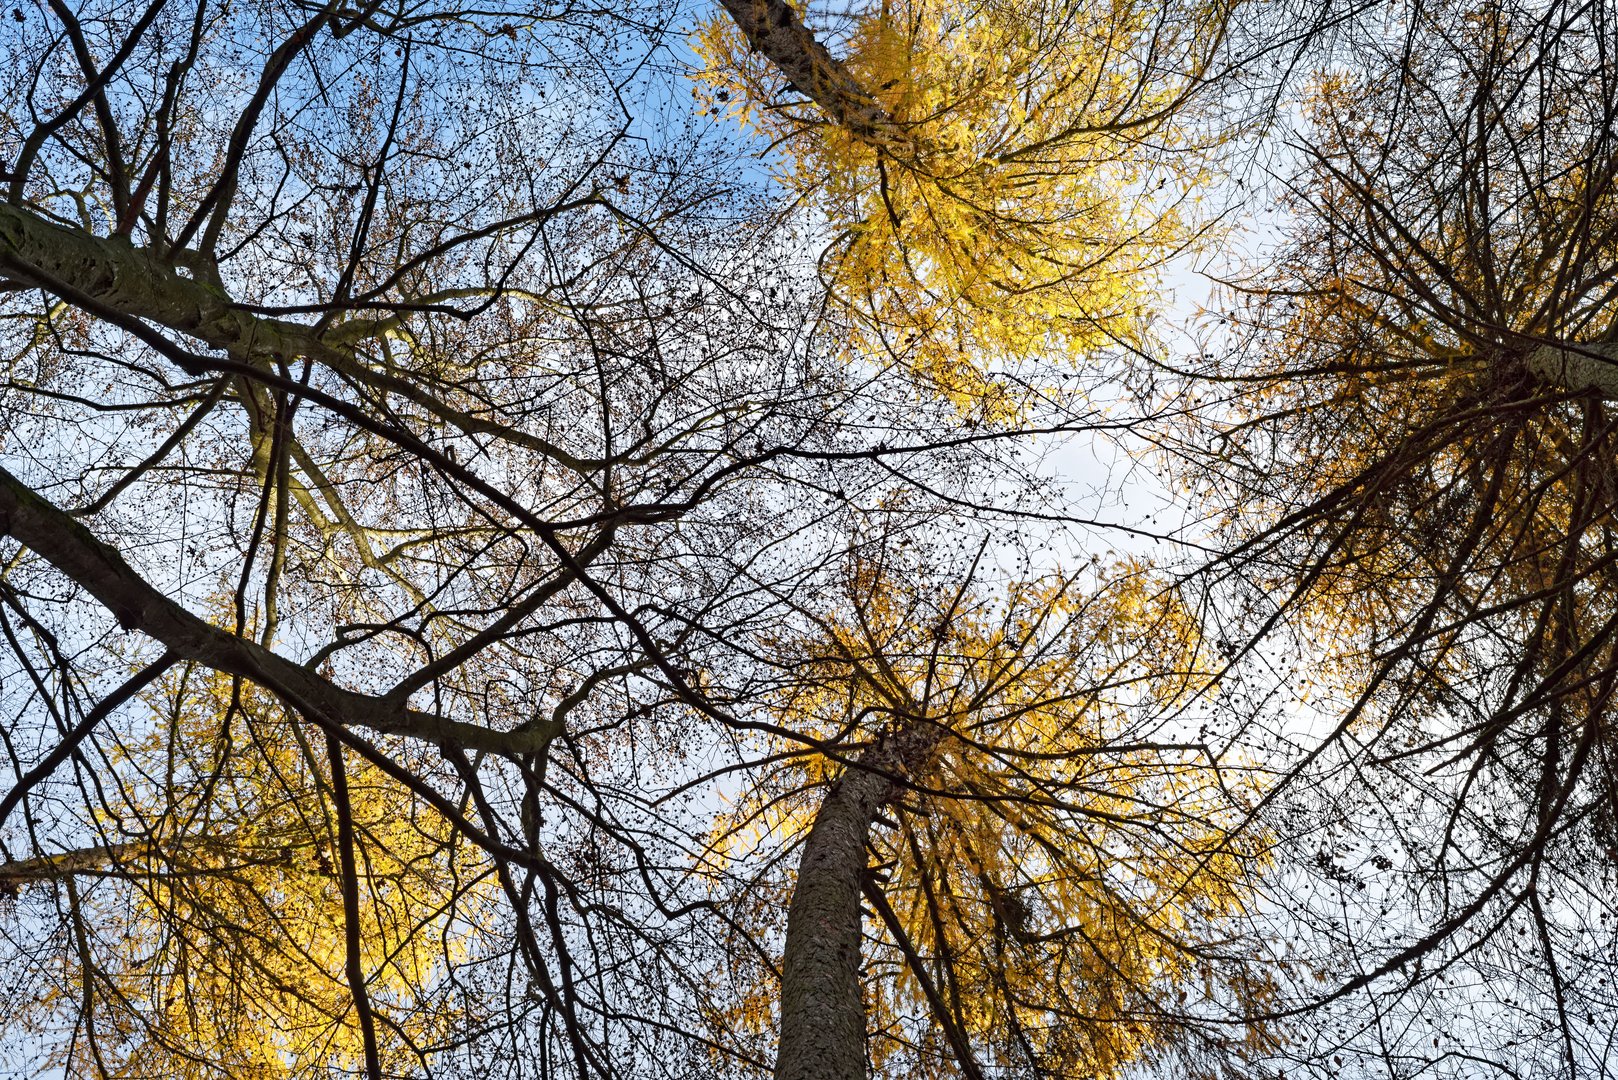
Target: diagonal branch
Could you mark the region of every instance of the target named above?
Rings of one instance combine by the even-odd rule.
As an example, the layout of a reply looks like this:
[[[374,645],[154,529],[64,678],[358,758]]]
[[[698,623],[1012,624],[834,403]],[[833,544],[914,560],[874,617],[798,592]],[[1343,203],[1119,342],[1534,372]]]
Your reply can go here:
[[[602,463],[574,456],[549,440],[453,406],[412,381],[362,363],[354,354],[358,342],[393,330],[398,316],[380,319],[352,318],[324,329],[255,312],[231,298],[213,279],[214,269],[198,253],[175,251],[174,261],[196,262],[197,277],[182,276],[169,262],[121,237],[100,237],[83,230],[61,226],[22,206],[0,204],[0,274],[59,296],[105,318],[125,316],[184,334],[243,363],[260,366],[270,358],[310,357],[351,382],[405,398],[470,435],[488,435],[544,455],[579,473]],[[583,200],[552,207],[546,215],[589,203]],[[539,219],[537,212],[511,221]]]
[[[970,1080],[985,1080],[985,1076],[972,1051],[969,1038],[959,1023],[956,1014],[944,1001],[927,970],[924,960],[916,950],[901,921],[878,884],[871,877],[862,878],[862,889],[871,906],[884,923],[923,992],[934,1019],[943,1030],[962,1073]]]
[[[335,727],[359,726],[380,732],[500,754],[539,753],[550,743],[550,731],[502,732],[410,708],[399,701],[349,691],[255,643],[229,633],[196,616],[149,584],[111,547],[4,469],[0,469],[0,534],[10,535],[46,560],[103,604],[126,630],[138,630],[159,641],[178,656],[228,674],[242,676],[274,692],[292,706]]]
[[[22,776],[0,801],[0,828],[28,793],[68,759],[82,742],[113,712],[172,666],[177,657],[169,651],[154,662],[147,665],[110,693],[71,730],[54,749]]]

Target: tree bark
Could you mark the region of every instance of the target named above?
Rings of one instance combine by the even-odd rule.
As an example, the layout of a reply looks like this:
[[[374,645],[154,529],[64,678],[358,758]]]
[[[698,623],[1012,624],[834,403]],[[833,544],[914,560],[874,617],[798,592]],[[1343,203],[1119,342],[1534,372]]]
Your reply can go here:
[[[852,74],[822,46],[786,0],[720,0],[751,46],[765,56],[795,87],[822,108],[829,117],[860,140],[900,160],[914,159],[918,148],[908,130],[862,87]]]
[[[781,1029],[774,1080],[863,1080],[866,1076],[866,1015],[860,974],[862,926],[860,900],[867,867],[867,841],[872,824],[883,806],[902,788],[897,778],[914,775],[936,745],[942,731],[932,725],[908,728],[871,748],[835,782],[817,813],[805,843],[788,916],[781,999]]]
[[[1603,398],[1618,399],[1618,343],[1566,346],[1547,345],[1539,347],[1529,354],[1524,366],[1532,375],[1572,392],[1597,391]]]
[[[317,337],[307,325],[255,315],[237,306],[218,284],[202,280],[213,272],[199,261],[191,278],[180,274],[171,263],[121,237],[104,237],[56,224],[21,206],[0,204],[0,273],[73,302],[91,305],[178,331],[245,362],[266,356],[324,355],[335,351],[330,340]],[[363,320],[342,332],[372,332],[377,324]],[[188,260],[193,253],[174,252],[175,260]]]

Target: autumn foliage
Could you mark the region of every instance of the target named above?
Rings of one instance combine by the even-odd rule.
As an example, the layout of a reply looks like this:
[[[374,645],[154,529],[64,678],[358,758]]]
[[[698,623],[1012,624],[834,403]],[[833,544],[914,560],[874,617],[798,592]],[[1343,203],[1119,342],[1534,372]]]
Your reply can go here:
[[[709,94],[772,145],[779,180],[826,216],[833,237],[820,266],[828,288],[850,316],[849,350],[905,364],[925,388],[954,400],[962,412],[1001,417],[1018,406],[1017,361],[1038,357],[1076,366],[1106,345],[1138,345],[1157,269],[1193,239],[1202,223],[1185,201],[1197,167],[1186,151],[1196,141],[1180,109],[1219,35],[1218,11],[1120,2],[1100,5],[1030,2],[962,3],[924,0],[857,11],[839,42],[847,70],[903,133],[900,150],[824,120],[815,103],[798,100],[769,61],[751,49],[729,18],[710,20],[698,37]]]

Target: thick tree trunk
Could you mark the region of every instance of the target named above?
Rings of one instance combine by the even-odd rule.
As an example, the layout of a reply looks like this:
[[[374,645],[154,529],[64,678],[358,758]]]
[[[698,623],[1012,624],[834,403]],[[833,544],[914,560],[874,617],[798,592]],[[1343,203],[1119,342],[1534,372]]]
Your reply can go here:
[[[867,870],[867,841],[873,821],[899,788],[896,777],[913,776],[938,742],[940,730],[930,725],[899,733],[872,748],[838,779],[819,808],[804,847],[788,917],[781,1000],[781,1030],[774,1080],[862,1080],[866,1075],[866,1017],[861,979],[861,881]]]
[[[893,118],[816,39],[787,0],[721,0],[724,7],[750,44],[772,62],[797,90],[814,101],[839,125],[864,142],[901,160],[913,159],[918,147],[903,125]]]
[[[1528,355],[1525,366],[1534,376],[1573,392],[1596,391],[1607,399],[1618,399],[1618,344],[1607,343],[1569,346],[1541,346]]]
[[[855,769],[843,774],[821,806],[805,845],[789,913],[781,1001],[781,1032],[775,1071],[775,1080],[861,1080],[866,1074],[866,1020],[860,976],[861,912],[861,878],[867,867],[866,842],[873,820],[888,797],[893,783],[881,774]]]

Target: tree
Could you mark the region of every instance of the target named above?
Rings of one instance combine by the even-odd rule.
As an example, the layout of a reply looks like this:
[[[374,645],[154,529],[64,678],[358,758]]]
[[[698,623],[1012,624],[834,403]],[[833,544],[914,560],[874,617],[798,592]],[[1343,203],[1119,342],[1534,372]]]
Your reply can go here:
[[[1236,769],[1207,760],[1205,745],[1171,739],[1173,706],[1204,684],[1206,659],[1194,619],[1139,566],[1121,566],[1089,582],[1063,576],[1007,585],[1003,600],[985,601],[968,577],[947,587],[913,584],[927,575],[900,552],[851,563],[831,612],[804,611],[811,633],[783,643],[789,666],[765,707],[794,740],[813,739],[812,754],[775,738],[770,770],[750,784],[718,835],[715,858],[727,865],[745,848],[764,876],[743,880],[744,916],[768,911],[773,896],[791,896],[781,973],[778,1079],[863,1076],[868,1053],[878,1074],[989,1076],[1015,1069],[1050,1075],[1111,1075],[1132,1060],[1196,1048],[1193,1032],[1227,1053],[1266,1045],[1261,1031],[1213,1039],[1182,1006],[1189,988],[1223,1006],[1215,987],[1227,987],[1248,1011],[1262,1007],[1267,979],[1244,965],[1234,938],[1265,859],[1262,837],[1232,832],[1254,794]],[[773,995],[773,976],[760,972],[766,988],[740,997],[736,1023],[758,1023]],[[800,850],[794,876],[778,884],[775,860],[758,858],[783,842]],[[861,966],[892,974],[864,981]],[[862,936],[877,950],[862,964]]]
[[[649,10],[154,3],[20,8],[4,30],[0,260],[6,362],[0,507],[6,754],[14,781],[0,800],[0,882],[19,907],[6,929],[8,966],[32,985],[4,996],[9,1030],[41,1033],[37,1049],[67,1068],[107,1075],[450,1072],[520,1067],[548,1076],[708,1075],[760,1065],[710,1003],[734,925],[689,859],[713,819],[702,774],[743,775],[742,738],[761,729],[836,760],[850,750],[755,711],[754,673],[779,686],[781,625],[865,527],[893,538],[985,509],[981,492],[1019,480],[998,458],[1016,433],[975,433],[952,401],[918,400],[909,375],[859,365],[790,258],[804,244],[721,138],[670,104],[671,15]],[[1056,782],[985,757],[963,781],[996,789],[935,796],[983,824],[1007,791]],[[1122,1060],[1142,1049],[1140,1034],[1047,1035],[1033,1058]],[[1007,1004],[987,1019],[938,1014],[1010,1055],[1025,1019]],[[1091,988],[1105,1010],[1135,1009],[1159,974],[1122,968],[1116,985]],[[1164,929],[1123,902],[1095,918],[1121,937]],[[989,978],[985,956],[968,953],[937,982],[946,994]],[[1210,856],[1209,910],[1235,905],[1234,868]],[[963,929],[1008,925],[979,888]],[[1070,1018],[1089,998],[1057,987],[1042,1012]],[[1202,834],[1164,806],[1162,844]],[[1054,806],[1016,842],[1066,827]],[[1046,953],[1108,957],[1053,940]],[[947,836],[932,859],[969,850]],[[897,918],[920,910],[901,888]]]
[[[1613,640],[1611,376],[1615,89],[1610,8],[1567,4],[1402,5],[1385,21],[1344,28],[1308,101],[1277,269],[1250,279],[1226,312],[1242,329],[1185,373],[1223,402],[1183,450],[1234,521],[1232,548],[1217,564],[1234,626],[1224,636],[1291,652],[1327,737],[1300,749],[1290,809],[1321,831],[1321,873],[1336,878],[1318,925],[1345,963],[1337,995],[1364,989],[1362,1022],[1379,1032],[1376,1044],[1322,1034],[1313,1053],[1373,1055],[1394,1076],[1445,1068],[1452,1051],[1523,1063],[1520,1075],[1605,1073],[1607,958],[1586,945],[1610,918]],[[1414,928],[1406,934],[1375,931],[1403,910]],[[1447,1021],[1434,1028],[1413,1021],[1436,1006]],[[1499,1025],[1500,1003],[1510,1003],[1523,1022]]]
[[[432,973],[437,964],[459,965],[478,941],[476,927],[494,917],[494,887],[488,859],[421,800],[369,762],[347,767],[337,746],[315,746],[296,720],[251,685],[187,664],[142,693],[161,722],[122,755],[123,813],[95,822],[100,848],[5,865],[11,888],[64,873],[73,915],[71,948],[30,972],[31,1000],[15,997],[11,1007],[44,1013],[87,995],[83,1037],[58,1048],[55,1064],[72,1075],[264,1076],[313,1073],[329,1063],[351,1068],[372,1057],[387,1075],[407,1075],[421,1067],[420,1048],[449,1041],[480,1022],[461,1002],[445,1003]],[[74,870],[96,873],[78,882]]]
[[[1400,8],[1379,24],[1330,12],[1248,47],[1319,49],[1279,268],[1253,285],[1234,347],[1146,370],[1100,349],[1110,342],[1154,358],[1140,325],[1155,269],[1202,233],[1182,200],[1227,132],[1248,132],[1230,5],[896,4],[833,14],[738,0],[702,32],[705,92],[780,142],[773,181],[724,127],[683,111],[680,13],[647,8],[105,4],[44,2],[3,23],[0,473],[0,682],[11,783],[0,801],[7,1021],[65,1069],[109,1076],[529,1071],[545,1077],[987,1075],[1207,1070],[1270,1054],[1334,1072],[1354,1052],[1401,1077],[1444,1068],[1452,1048],[1410,1045],[1453,974],[1502,968],[1535,1000],[1539,1031],[1513,1031],[1482,1010],[1458,1052],[1535,1046],[1527,1073],[1601,1071],[1606,962],[1598,949],[1611,826],[1611,308],[1613,79],[1608,12],[1556,3]],[[1038,436],[1128,428],[1155,438],[1228,524],[1213,558],[1177,577],[1141,562],[1083,574],[1033,566],[1044,492],[1015,457]],[[1057,390],[1075,359],[1150,404],[1146,418]],[[1283,1043],[1285,1021],[1313,1008],[1312,1042]],[[1330,733],[1288,745],[1301,714]]]
[[[779,148],[779,180],[827,216],[837,239],[821,260],[829,291],[853,320],[850,349],[894,358],[911,368],[922,385],[955,401],[963,411],[995,418],[1019,409],[1018,360],[1065,355],[1078,360],[1106,345],[1138,345],[1155,271],[1195,237],[1202,223],[1186,207],[1200,163],[1185,151],[1219,139],[1194,125],[1190,105],[1221,52],[1233,4],[1123,3],[1092,6],[1036,2],[968,4],[937,0],[866,6],[847,14],[836,58],[785,0],[726,0],[726,17],[710,20],[699,39],[713,96]],[[1052,377],[1036,369],[1023,375],[1047,391]]]

